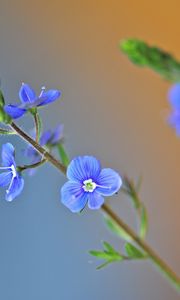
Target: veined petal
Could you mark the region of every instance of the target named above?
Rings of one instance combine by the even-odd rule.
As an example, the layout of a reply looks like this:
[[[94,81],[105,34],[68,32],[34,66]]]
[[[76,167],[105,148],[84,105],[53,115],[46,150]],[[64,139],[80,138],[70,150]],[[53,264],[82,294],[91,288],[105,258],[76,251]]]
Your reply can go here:
[[[0,175],[0,186],[3,187],[9,185],[10,182],[12,178],[12,174],[9,170],[9,172],[4,172],[1,174]]]
[[[55,144],[59,142],[63,137],[64,124],[63,126],[63,124],[59,124],[55,129],[52,135],[50,142],[51,144]]]
[[[88,207],[91,209],[99,209],[102,205],[104,203],[104,199],[100,194],[95,191],[91,193],[88,193]]]
[[[87,194],[82,188],[81,184],[77,182],[73,182],[69,181],[65,183],[61,189],[61,202],[68,208],[73,212],[78,212],[82,210],[85,206],[87,202]]]
[[[11,143],[7,143],[2,145],[2,165],[5,167],[9,167],[13,165],[15,166],[14,155],[15,157],[15,151],[13,145]]]
[[[174,109],[178,109],[179,111],[180,107],[180,84],[176,84],[172,86],[169,91],[168,96],[170,104],[171,104]]]
[[[5,105],[4,108],[4,110],[11,118],[16,119],[22,116],[26,111],[26,109],[18,107],[18,105]]]
[[[96,182],[96,180],[100,173],[100,169],[101,169],[100,163],[95,157],[91,156],[81,156],[74,158],[70,163],[67,169],[67,178],[73,181],[79,181],[82,183],[84,180],[91,179]]]
[[[57,90],[50,90],[46,92],[44,92],[43,91],[42,96],[39,97],[40,103],[39,102],[37,106],[42,106],[50,103],[55,101],[61,96],[61,92]]]
[[[27,84],[23,83],[19,91],[19,97],[22,103],[31,103],[35,101],[36,97],[35,91]]]
[[[14,178],[10,187],[6,192],[6,200],[10,202],[11,201],[21,193],[23,189],[24,185],[24,179],[20,176],[19,175],[15,177]]]
[[[105,196],[110,196],[117,192],[120,188],[122,184],[122,180],[118,173],[113,170],[109,168],[105,168],[104,170],[103,168],[98,178],[97,177],[96,185],[97,183],[96,192],[97,192]]]

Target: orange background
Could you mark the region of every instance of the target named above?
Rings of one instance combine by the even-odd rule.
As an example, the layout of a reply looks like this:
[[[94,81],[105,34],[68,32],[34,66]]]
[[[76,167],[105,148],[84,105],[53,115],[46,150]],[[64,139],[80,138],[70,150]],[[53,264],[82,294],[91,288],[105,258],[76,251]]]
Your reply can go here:
[[[42,1],[0,0],[0,70],[1,84],[8,102],[16,101],[19,87],[22,81],[27,82],[38,89],[42,84],[50,88],[60,88],[63,92],[63,100],[41,112],[46,128],[54,126],[59,122],[65,123],[66,144],[71,157],[80,154],[92,154],[101,159],[103,165],[114,168],[136,179],[143,174],[143,183],[141,196],[148,209],[150,226],[148,237],[149,242],[175,270],[180,273],[179,254],[180,250],[179,237],[180,220],[179,216],[180,204],[180,142],[176,137],[174,131],[167,126],[166,119],[168,113],[167,92],[170,85],[148,70],[135,68],[118,49],[118,41],[128,37],[137,37],[173,53],[180,58],[180,44],[179,40],[180,26],[180,2],[176,0],[166,1],[129,1],[88,1]],[[95,272],[96,261],[87,255],[87,250],[101,248],[100,239],[112,241],[118,249],[119,243],[115,238],[108,234],[98,213],[88,212],[81,217],[69,213],[59,202],[59,189],[65,179],[48,166],[39,170],[36,176],[31,179],[27,178],[25,188],[21,197],[11,204],[5,202],[2,195],[0,206],[0,232],[1,240],[0,255],[1,261],[0,276],[2,285],[0,295],[3,300],[18,299],[102,299],[175,300],[179,297],[161,276],[147,263],[117,264],[101,272]],[[134,225],[134,214],[127,199],[121,196],[111,200],[113,206],[125,220]],[[31,128],[31,119],[25,118],[25,127]],[[20,145],[19,139],[13,138],[15,144]],[[94,264],[88,264],[89,259]]]

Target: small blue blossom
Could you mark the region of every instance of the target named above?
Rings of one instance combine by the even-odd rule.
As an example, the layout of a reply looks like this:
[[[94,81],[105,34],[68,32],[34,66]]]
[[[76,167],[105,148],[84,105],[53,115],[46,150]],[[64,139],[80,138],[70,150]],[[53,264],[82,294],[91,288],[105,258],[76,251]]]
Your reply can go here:
[[[21,176],[21,175],[17,170],[15,160],[15,153],[13,145],[9,143],[7,143],[2,146],[2,167],[0,167],[0,171],[1,170],[4,172],[0,174],[0,186],[3,187],[8,186],[8,188],[6,191],[6,195],[5,199],[8,201],[11,201],[20,194],[23,189],[24,185],[24,180]]]
[[[22,116],[30,109],[46,105],[53,102],[58,99],[61,95],[61,92],[57,90],[51,90],[45,91],[45,87],[42,87],[39,97],[38,95],[37,97],[35,92],[28,84],[22,83],[22,85],[19,91],[19,97],[22,103],[16,104],[5,105],[4,108],[5,111],[11,118],[16,119],[21,117]]]
[[[42,133],[41,138],[40,136],[39,144],[42,146],[47,146],[52,147],[61,142],[63,138],[63,132],[64,126],[63,124],[59,124],[54,130],[48,130]],[[24,153],[28,158],[31,158],[31,163],[34,164],[40,161],[41,160],[41,156],[39,154],[32,146],[28,146]],[[35,173],[36,169],[29,169],[29,175],[33,175]],[[35,131],[33,131],[33,138],[35,138]]]
[[[179,136],[180,138],[180,84],[174,84],[169,91],[168,97],[172,108],[172,111],[168,119],[168,122],[171,127],[175,128],[177,136]]]
[[[122,184],[122,180],[118,173],[111,169],[107,168],[102,169],[99,161],[95,157],[91,156],[80,156],[73,159],[70,163],[67,169],[67,178],[70,180],[65,183],[61,189],[61,200],[63,204],[73,212],[79,212],[85,207],[88,202],[89,209],[99,209],[104,202],[103,196],[111,196],[117,192],[120,188]]]

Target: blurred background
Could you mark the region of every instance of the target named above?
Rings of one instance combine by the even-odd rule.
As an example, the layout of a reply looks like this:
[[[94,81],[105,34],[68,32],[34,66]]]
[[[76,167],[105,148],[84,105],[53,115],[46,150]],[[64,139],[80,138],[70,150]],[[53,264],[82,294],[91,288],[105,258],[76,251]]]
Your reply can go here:
[[[77,155],[92,154],[100,159],[103,166],[110,167],[137,180],[139,174],[143,176],[141,196],[148,210],[150,227],[147,240],[178,273],[180,273],[179,253],[180,249],[179,236],[180,220],[179,216],[180,206],[180,141],[176,138],[175,132],[165,124],[168,113],[167,91],[170,85],[148,70],[135,68],[118,50],[118,41],[128,37],[136,37],[161,47],[180,58],[179,27],[179,18],[180,2],[176,0],[166,1],[121,0],[117,1],[86,0],[66,1],[57,0],[45,1],[0,0],[0,73],[1,85],[8,103],[16,102],[18,98],[18,91],[22,81],[29,83],[37,90],[44,84],[48,88],[57,88],[63,90],[63,98],[51,106],[44,108],[41,113],[45,128],[55,127],[59,123],[65,123],[66,145],[71,158]],[[117,249],[124,245],[106,230],[102,216],[99,212],[86,211],[80,215],[70,213],[60,202],[60,188],[66,179],[51,166],[47,164],[39,169],[34,177],[26,176],[24,192],[13,203],[7,203],[4,199],[4,190],[1,191],[0,212],[0,299],[7,300],[49,300],[93,299],[156,300],[176,300],[180,298],[149,262],[122,263],[112,265],[100,271],[96,271],[97,261],[88,254],[89,249],[101,249],[101,240],[110,241]],[[136,224],[135,215],[129,200],[120,194],[110,200],[113,207],[121,217],[135,228]],[[17,148],[17,161],[22,161],[22,150],[25,146],[18,137],[12,137],[11,141]],[[27,116],[17,122],[26,129],[32,128],[32,120]],[[1,144],[10,140],[5,137],[1,138]]]

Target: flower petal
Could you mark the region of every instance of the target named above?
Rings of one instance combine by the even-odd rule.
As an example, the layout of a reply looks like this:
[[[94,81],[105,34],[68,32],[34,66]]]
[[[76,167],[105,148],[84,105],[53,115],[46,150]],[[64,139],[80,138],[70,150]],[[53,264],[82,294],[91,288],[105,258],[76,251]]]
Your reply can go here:
[[[4,110],[11,118],[16,119],[22,116],[26,111],[26,109],[18,107],[18,105],[5,105],[4,108]]]
[[[59,142],[63,137],[63,132],[64,126],[63,124],[59,124],[55,129],[52,135],[50,142],[51,144],[55,144]]]
[[[45,145],[50,141],[51,137],[52,134],[50,130],[46,131],[41,135],[40,141],[40,145],[43,146]]]
[[[15,165],[14,157],[15,155],[15,151],[13,145],[9,143],[7,143],[2,145],[2,155],[1,153],[2,159],[2,164],[4,167],[8,167],[12,165],[16,166]]]
[[[42,106],[50,103],[55,101],[61,96],[61,92],[57,90],[50,90],[46,92],[44,92],[43,91],[42,96],[40,96],[38,102],[40,99],[40,103],[37,104],[37,106]]]
[[[37,150],[35,150],[32,146],[28,146],[23,152],[23,154],[29,158],[33,158],[34,160],[34,157],[40,157],[38,154]]]
[[[74,158],[70,163],[67,169],[67,178],[73,181],[80,181],[81,183],[85,180],[90,179],[94,180],[96,183],[96,180],[100,173],[100,169],[101,169],[100,163],[95,157],[91,156],[81,156]]]
[[[180,112],[176,111],[175,111],[171,113],[167,121],[168,121],[169,125],[176,130],[176,134],[179,138],[180,134]]]
[[[4,172],[1,174],[0,175],[0,186],[3,187],[9,185],[10,182],[12,178],[12,172],[8,171],[10,172]]]
[[[73,212],[78,212],[82,210],[85,206],[87,202],[87,194],[82,188],[81,184],[77,182],[73,182],[69,181],[65,183],[61,189],[61,202],[68,208]]]
[[[168,96],[170,104],[171,104],[174,109],[178,109],[179,111],[180,107],[180,84],[176,84],[172,86],[169,91]]]
[[[19,91],[19,97],[22,103],[31,103],[35,101],[36,97],[35,91],[27,84],[23,83]]]
[[[100,194],[95,191],[92,193],[88,193],[88,207],[91,209],[99,209],[102,205],[104,203],[104,199]]]
[[[103,168],[96,182],[97,185],[96,190],[97,192],[105,196],[110,196],[117,192],[120,188],[122,184],[122,180],[118,173],[113,170],[109,168],[105,168],[104,170]]]
[[[13,180],[12,184],[9,190],[6,191],[6,200],[10,202],[11,201],[21,193],[23,189],[24,185],[24,180],[21,176],[17,175],[19,176],[16,176]]]

